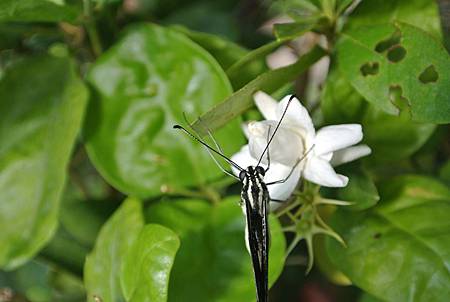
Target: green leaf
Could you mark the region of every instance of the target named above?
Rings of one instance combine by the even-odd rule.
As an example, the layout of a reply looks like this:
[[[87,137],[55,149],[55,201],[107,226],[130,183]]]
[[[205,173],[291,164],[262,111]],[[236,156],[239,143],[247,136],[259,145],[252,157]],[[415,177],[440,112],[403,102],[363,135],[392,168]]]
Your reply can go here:
[[[442,166],[439,172],[440,178],[442,179],[449,184],[450,184],[450,160],[446,160],[448,161]]]
[[[362,124],[364,136],[364,143],[371,147],[373,153],[366,159],[372,163],[389,162],[393,162],[410,156],[423,146],[435,130],[436,126],[432,124],[428,124],[412,122],[407,114],[403,114],[399,116],[392,116],[378,109],[373,105],[366,102],[362,96],[355,90],[336,68],[332,68],[325,85],[322,96],[321,108],[323,113],[326,124],[333,124],[356,123]]]
[[[122,286],[125,297],[127,301],[135,301],[142,302],[146,301],[159,302],[166,302],[167,300],[170,271],[177,251],[180,245],[180,241],[175,233],[169,229],[161,226],[153,224],[154,225],[146,225],[142,230],[137,239],[126,256],[125,259],[122,272]]]
[[[0,283],[2,287],[2,298],[7,297],[2,301],[34,301],[38,302],[55,301],[83,301],[85,294],[81,280],[71,274],[61,270],[55,270],[55,267],[51,264],[34,260],[31,260],[16,270],[9,272],[0,271]],[[8,289],[13,290],[13,299],[8,299]]]
[[[383,302],[383,300],[381,300],[367,293],[363,293],[363,295],[359,298],[358,302]]]
[[[316,47],[312,50],[303,56],[295,63],[286,67],[268,71],[247,84],[222,102],[214,107],[206,113],[201,116],[201,118],[196,121],[193,126],[196,131],[202,135],[207,134],[203,125],[208,125],[210,130],[218,129],[253,106],[253,94],[259,90],[263,90],[267,93],[272,93],[285,84],[295,79],[300,74],[305,71],[313,64],[326,54],[322,48]]]
[[[370,211],[360,212],[353,212],[338,210],[332,219],[332,226],[345,240],[347,249],[332,240],[327,240],[327,251],[334,265],[350,278],[354,284],[378,298],[389,301],[446,301],[450,294],[450,273],[448,264],[450,260],[450,194],[449,188],[433,179],[419,176],[404,176],[388,180],[379,187],[381,200],[377,206]]]
[[[0,3],[0,22],[10,21],[31,22],[59,22],[63,21],[70,22],[74,22],[81,12],[81,5],[72,5],[64,4],[64,1],[52,0],[2,0]]]
[[[273,41],[251,51],[244,56],[230,67],[226,71],[229,78],[232,79],[237,76],[245,69],[246,65],[252,62],[257,61],[260,59],[263,59],[275,49],[293,38],[286,38],[284,39],[280,39]],[[235,87],[235,85],[232,86]]]
[[[357,91],[373,104],[388,113],[397,115],[401,110],[410,115],[413,121],[444,123],[450,122],[450,86],[446,84],[450,81],[450,57],[442,45],[425,32],[413,26],[402,23],[396,23],[392,25],[381,25],[358,28],[342,36],[337,45],[339,68]]]
[[[162,201],[151,206],[146,211],[146,217],[150,222],[164,225],[175,231],[181,239],[181,246],[174,263],[169,286],[169,301],[255,301],[255,290],[251,263],[251,259],[245,247],[244,234],[245,221],[238,203],[238,197],[233,197],[213,206],[201,200],[178,200]],[[284,265],[285,239],[278,220],[271,216],[270,222],[271,234],[271,242],[269,267],[270,272],[269,276],[270,284],[273,284],[280,274]]]
[[[87,98],[87,91],[75,73],[73,63],[67,58],[56,58],[48,56],[23,59],[7,69],[0,80],[0,111],[2,115],[0,122],[0,244],[0,267],[11,269],[26,262],[46,244],[56,230],[60,198],[65,183],[66,171],[73,145],[80,127]]]
[[[240,62],[246,61],[242,64],[239,64],[239,72],[234,72],[230,79],[234,88],[236,89],[241,87],[253,79],[260,74],[268,69],[263,56],[253,57],[250,55],[253,53],[237,44],[226,39],[215,35],[206,33],[189,30],[181,26],[172,26],[172,28],[183,33],[210,53],[218,62],[225,71]]]
[[[196,43],[206,50],[214,57],[224,70],[228,68],[247,54],[249,51],[241,46],[231,41],[216,35],[190,30],[185,27],[176,25],[178,26],[172,26],[171,28],[184,34]]]
[[[126,254],[139,234],[144,225],[141,202],[139,200],[128,198],[103,226],[97,239],[95,247],[86,259],[84,270],[84,281],[87,293],[88,301],[95,301],[94,296],[100,297],[104,301],[116,302],[125,300],[121,290],[121,285],[120,280],[121,270]]]
[[[274,24],[274,33],[278,40],[291,39],[293,39],[313,29],[314,25],[317,20],[315,19],[310,19],[312,20],[308,20],[300,22]]]
[[[349,182],[347,186],[339,189],[338,192],[338,199],[353,202],[353,204],[348,206],[343,207],[343,209],[359,211],[367,209],[377,204],[380,199],[377,188],[374,183],[374,181],[370,174],[358,163],[351,163],[341,167],[336,170],[349,178]]]
[[[214,59],[204,50],[180,33],[150,24],[132,27],[118,43],[100,57],[90,70],[88,78],[96,93],[90,104],[85,131],[88,155],[96,167],[109,183],[123,192],[144,198],[160,194],[162,188],[175,191],[179,188],[201,184],[223,175],[200,144],[173,128],[176,123],[184,124],[183,112],[190,118],[195,118],[219,101],[231,94],[231,87],[223,71]],[[228,142],[222,147],[227,155],[237,151],[244,143],[239,126],[240,121],[236,120],[214,134],[219,142]]]
[[[372,106],[369,106],[362,122],[363,126],[364,138],[363,142],[369,145],[372,149],[372,155],[368,158],[372,163],[381,162],[392,162],[400,159],[407,158],[423,146],[433,133],[437,126],[429,123],[417,123],[410,120],[408,115],[392,116]]]
[[[345,30],[354,29],[365,26],[372,26],[375,24],[381,24],[396,21],[402,21],[423,29],[429,32],[437,37],[441,37],[441,31],[437,1],[421,0],[412,0],[408,1],[400,0],[383,0],[381,1],[361,1],[348,19]]]

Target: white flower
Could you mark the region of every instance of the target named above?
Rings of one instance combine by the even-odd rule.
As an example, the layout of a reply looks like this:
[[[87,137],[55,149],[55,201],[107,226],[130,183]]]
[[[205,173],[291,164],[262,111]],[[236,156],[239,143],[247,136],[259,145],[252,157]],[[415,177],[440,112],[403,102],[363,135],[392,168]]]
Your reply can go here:
[[[343,187],[347,185],[348,177],[335,173],[333,166],[351,161],[371,153],[371,149],[365,145],[352,146],[363,140],[361,125],[357,124],[348,124],[328,126],[322,128],[316,132],[311,119],[307,111],[301,104],[298,99],[294,97],[281,124],[269,148],[270,160],[270,168],[264,179],[266,183],[286,178],[299,159],[302,160],[285,183],[269,186],[269,192],[272,199],[286,200],[295,189],[301,176],[314,183],[328,187]],[[267,139],[273,132],[287,105],[290,95],[286,96],[278,103],[271,97],[263,92],[257,92],[254,96],[256,105],[266,120],[258,122],[251,122],[244,126],[244,132],[250,142],[230,158],[244,168],[256,165],[267,143]],[[267,153],[260,162],[263,167],[267,167]],[[234,173],[240,172],[234,169]]]

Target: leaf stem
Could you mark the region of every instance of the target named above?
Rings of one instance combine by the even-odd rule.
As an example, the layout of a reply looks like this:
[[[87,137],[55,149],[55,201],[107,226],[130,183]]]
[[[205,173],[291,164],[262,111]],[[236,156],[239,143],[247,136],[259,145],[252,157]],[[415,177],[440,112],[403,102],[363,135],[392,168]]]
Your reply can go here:
[[[83,0],[84,22],[84,26],[85,28],[90,41],[92,50],[93,52],[96,57],[100,56],[102,52],[102,47],[95,20],[93,16],[91,0]]]

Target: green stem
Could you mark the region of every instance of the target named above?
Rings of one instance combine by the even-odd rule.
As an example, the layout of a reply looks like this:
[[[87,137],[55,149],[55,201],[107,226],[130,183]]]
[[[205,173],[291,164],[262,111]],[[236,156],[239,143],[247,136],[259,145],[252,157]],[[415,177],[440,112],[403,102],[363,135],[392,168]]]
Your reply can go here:
[[[95,18],[94,20],[93,15],[91,1],[89,0],[83,0],[84,12],[84,16],[85,20],[84,25],[91,44],[91,47],[93,52],[96,57],[100,56],[102,52],[102,47],[101,42],[96,25]]]

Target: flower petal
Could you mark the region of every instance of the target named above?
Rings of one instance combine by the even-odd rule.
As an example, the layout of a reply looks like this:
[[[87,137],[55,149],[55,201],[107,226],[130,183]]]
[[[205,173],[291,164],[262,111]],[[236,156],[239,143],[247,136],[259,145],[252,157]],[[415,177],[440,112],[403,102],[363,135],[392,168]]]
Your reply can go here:
[[[300,178],[301,172],[300,165],[294,169],[291,175],[286,182],[272,185],[268,186],[269,194],[271,199],[282,200],[287,200],[291,195],[294,191],[297,185]],[[281,180],[288,176],[292,169],[292,167],[287,166],[280,164],[272,163],[264,178],[266,183]]]
[[[249,166],[254,166],[257,164],[257,160],[251,156],[249,151],[249,147],[248,145],[244,145],[240,150],[240,151],[234,154],[231,158],[231,160],[238,164],[238,165],[244,169],[245,169]],[[232,172],[237,176],[239,176],[240,171],[234,167],[232,165]]]
[[[276,100],[275,100],[269,95],[262,91],[257,91],[253,96],[256,105],[258,109],[262,114],[266,120],[277,120],[277,106],[278,104]]]
[[[328,161],[321,159],[317,157],[310,157],[307,162],[305,168],[303,172],[304,178],[319,185],[329,187],[345,187],[348,182],[348,178],[345,176],[336,173]]]
[[[248,124],[250,123],[242,123],[241,126],[241,128],[243,132],[245,137],[248,139],[250,138],[250,134],[248,128]]]
[[[309,147],[315,134],[314,126],[307,110],[300,102],[295,96],[290,104],[285,116],[283,123],[285,125],[289,125],[299,129],[305,138],[306,143],[306,147]],[[280,102],[277,108],[277,120],[280,119],[287,105],[291,95],[286,95]]]
[[[301,172],[301,168],[299,165],[292,173],[286,182],[280,184],[268,185],[269,195],[272,199],[283,200],[287,200],[294,191],[300,178]],[[272,163],[264,178],[266,183],[283,179],[288,176],[292,168],[291,167],[276,163]],[[253,158],[250,154],[248,145],[245,145],[240,151],[232,156],[231,159],[232,160],[242,167],[254,166],[257,164],[257,160]],[[270,204],[273,210],[281,204],[278,202],[274,202]],[[233,173],[238,176],[240,171],[233,167],[232,168]],[[265,169],[266,165],[260,165]]]
[[[275,69],[284,67],[292,64],[295,63],[298,59],[297,55],[295,53],[292,48],[285,46],[281,46],[281,47],[277,49],[277,50],[270,54],[266,56],[266,62],[267,64],[270,69]]]
[[[358,146],[354,146],[342,149],[335,152],[334,152],[331,160],[331,164],[332,166],[336,166],[342,164],[352,161],[364,156],[371,154],[371,148],[366,145],[356,145]]]
[[[299,133],[295,131],[291,131],[290,128],[284,127],[279,127],[276,134],[271,142],[269,149],[270,160],[273,162],[277,162],[289,166],[293,166],[304,151],[303,140]],[[276,128],[277,121],[263,121],[261,122],[252,122],[248,125],[249,139],[249,148],[251,156],[256,159],[260,158],[268,143],[268,139],[273,133]],[[261,162],[265,164],[267,163],[267,152]]]
[[[357,143],[362,140],[363,135],[361,125],[357,124],[345,124],[339,125],[327,126],[320,129],[317,133],[314,144],[315,144],[314,153],[319,155],[331,152],[348,147]]]

